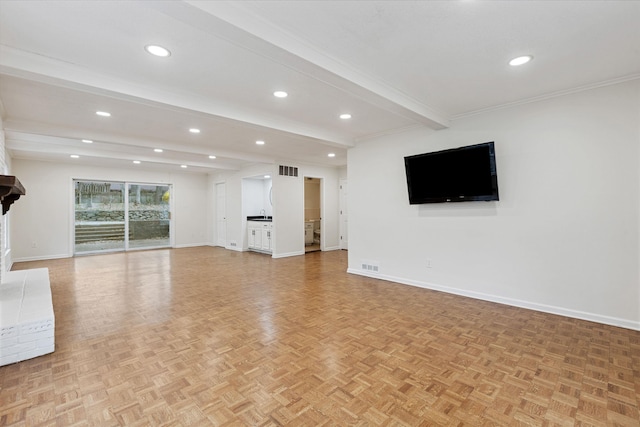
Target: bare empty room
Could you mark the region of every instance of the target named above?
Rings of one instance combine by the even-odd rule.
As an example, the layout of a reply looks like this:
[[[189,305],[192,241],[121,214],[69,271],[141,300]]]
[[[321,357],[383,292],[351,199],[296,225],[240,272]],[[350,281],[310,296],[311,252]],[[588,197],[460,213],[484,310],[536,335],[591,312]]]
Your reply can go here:
[[[640,1],[406,1],[164,1],[0,1],[0,303],[0,426],[130,426],[425,425],[635,426],[640,418],[640,30]]]

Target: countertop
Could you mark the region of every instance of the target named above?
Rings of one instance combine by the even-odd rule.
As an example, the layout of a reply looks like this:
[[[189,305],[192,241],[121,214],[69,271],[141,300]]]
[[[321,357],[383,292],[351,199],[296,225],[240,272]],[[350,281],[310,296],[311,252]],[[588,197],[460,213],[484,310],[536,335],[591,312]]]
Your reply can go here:
[[[270,222],[272,222],[272,216],[247,216],[247,221]]]

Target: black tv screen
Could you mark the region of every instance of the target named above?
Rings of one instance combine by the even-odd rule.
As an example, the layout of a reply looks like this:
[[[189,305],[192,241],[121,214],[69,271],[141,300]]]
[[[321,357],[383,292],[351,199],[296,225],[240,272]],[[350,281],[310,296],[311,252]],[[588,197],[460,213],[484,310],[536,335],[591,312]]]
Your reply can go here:
[[[405,166],[410,204],[474,201],[488,201],[499,200],[494,142],[485,143],[405,157]]]

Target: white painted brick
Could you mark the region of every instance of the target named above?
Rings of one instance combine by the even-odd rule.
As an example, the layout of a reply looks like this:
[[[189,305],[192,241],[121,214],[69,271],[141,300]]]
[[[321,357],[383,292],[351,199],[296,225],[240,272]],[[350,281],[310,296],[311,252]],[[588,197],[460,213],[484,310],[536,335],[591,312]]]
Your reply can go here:
[[[49,329],[47,330],[43,330],[39,332],[32,333],[26,334],[21,334],[18,338],[18,342],[22,343],[32,341],[37,341],[43,339],[48,339],[53,338],[54,334],[54,329]]]
[[[29,335],[52,329],[53,327],[53,322],[49,321],[42,322],[32,323],[25,325],[20,325],[20,335]]]
[[[2,366],[10,364],[15,363],[19,360],[17,354],[12,354],[10,355],[1,355],[0,358],[0,366]]]
[[[29,351],[21,352],[20,355],[20,361],[25,360],[37,357],[45,354],[47,353],[43,353],[41,349],[36,348]]]
[[[39,351],[40,349],[41,354],[45,354],[49,353],[54,352],[55,348],[55,345],[53,341],[43,342],[45,341],[39,341],[37,347]]]
[[[22,353],[27,352],[33,350],[37,348],[37,341],[28,341],[26,342],[18,343],[14,346],[12,346],[12,348],[16,348],[18,349],[18,353]]]
[[[4,348],[7,348],[16,344],[17,344],[19,336],[15,335],[14,336],[10,336],[5,338],[4,337],[0,338],[0,350],[0,354],[4,354]]]
[[[33,269],[6,273],[0,284],[0,366],[6,365],[50,353],[55,350],[55,323],[48,272],[48,269]]]
[[[12,345],[2,349],[2,351],[0,351],[0,356],[3,357],[9,356],[16,355],[19,353],[19,347],[15,344],[13,345]]]
[[[3,338],[13,336],[17,336],[19,329],[17,326],[13,325],[12,326],[8,326],[0,328],[0,338]]]

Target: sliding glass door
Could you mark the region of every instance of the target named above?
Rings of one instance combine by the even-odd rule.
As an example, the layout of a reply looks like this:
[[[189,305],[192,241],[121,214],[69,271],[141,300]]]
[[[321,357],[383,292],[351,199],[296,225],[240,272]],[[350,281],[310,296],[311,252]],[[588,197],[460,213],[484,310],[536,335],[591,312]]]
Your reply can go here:
[[[75,199],[74,208],[75,216],[74,239],[75,244],[74,253],[79,254],[167,247],[171,246],[170,186],[165,184],[132,184],[121,182],[113,182],[74,180]]]
[[[129,248],[133,249],[163,247],[170,246],[170,211],[169,206],[170,190],[168,185],[139,184],[128,184],[128,238]]]
[[[121,251],[125,249],[125,244],[124,183],[112,182],[74,181],[75,195],[75,253],[85,253],[111,251]]]

